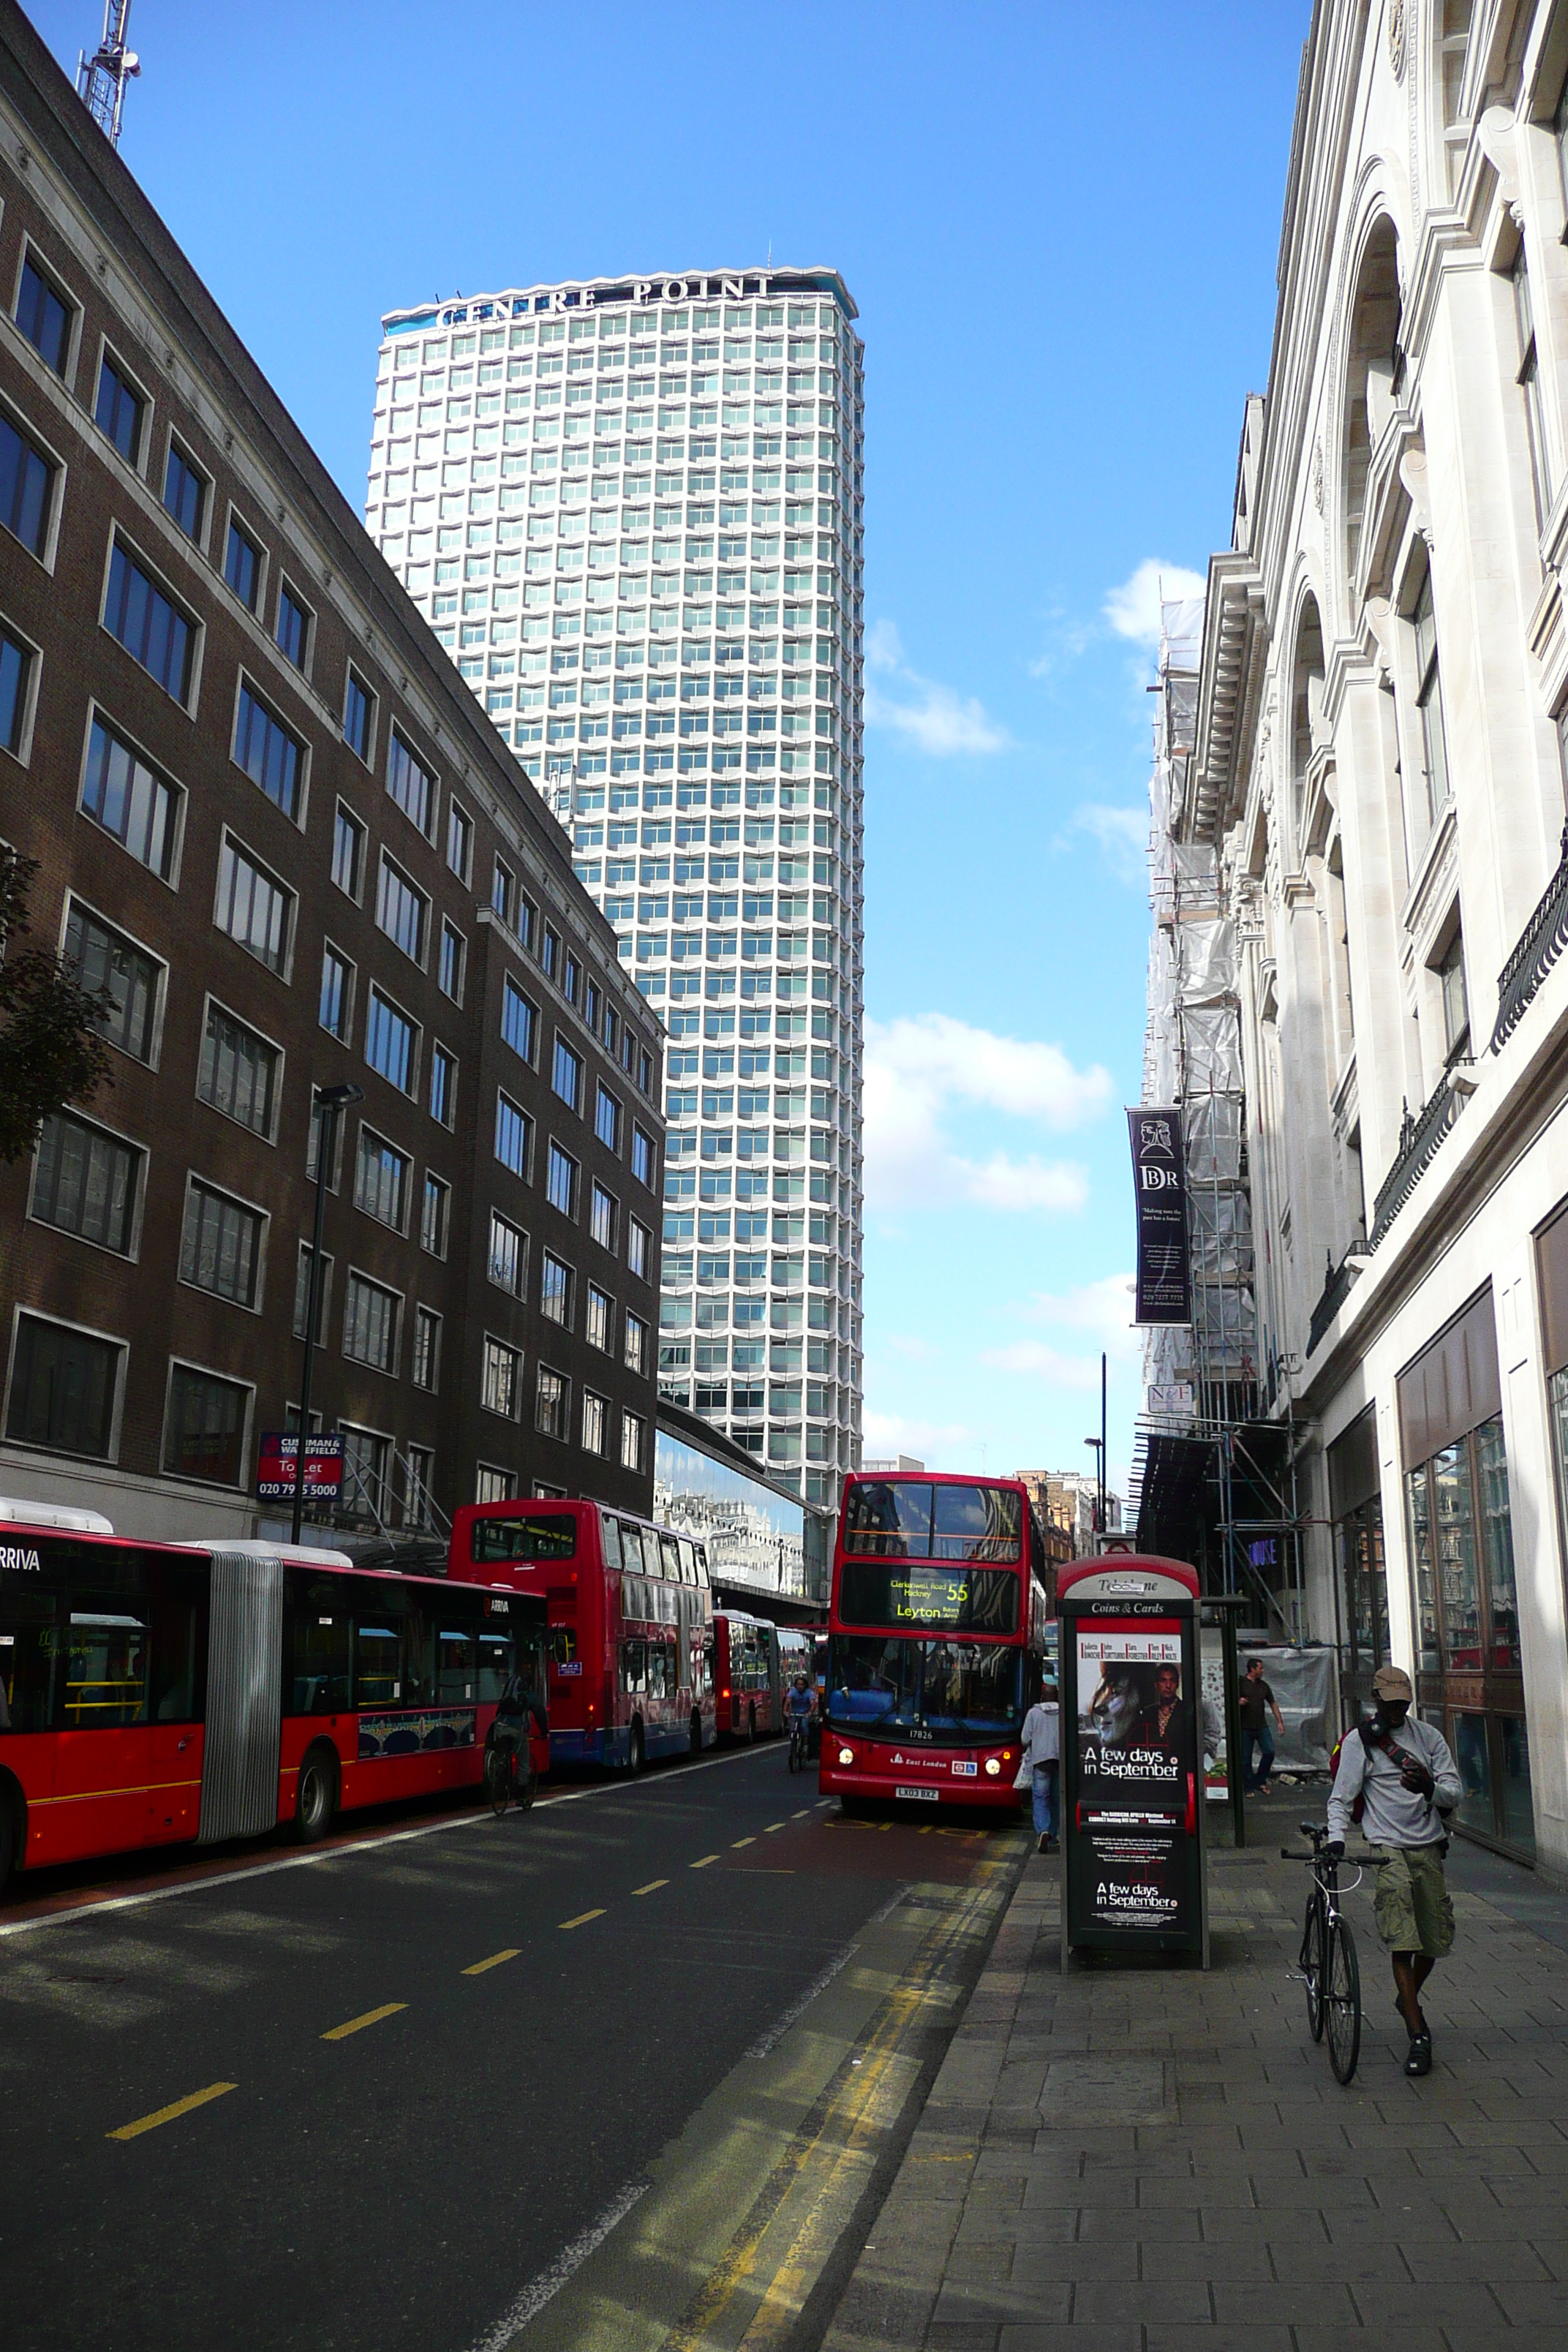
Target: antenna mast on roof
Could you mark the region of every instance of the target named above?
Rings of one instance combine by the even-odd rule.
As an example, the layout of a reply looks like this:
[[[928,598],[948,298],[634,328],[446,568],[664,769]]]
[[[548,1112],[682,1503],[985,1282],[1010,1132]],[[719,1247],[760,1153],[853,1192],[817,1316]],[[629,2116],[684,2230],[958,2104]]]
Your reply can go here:
[[[101,131],[117,148],[120,138],[126,81],[141,73],[140,59],[125,44],[132,0],[105,0],[102,38],[98,52],[89,59],[84,51],[79,57],[78,91]]]

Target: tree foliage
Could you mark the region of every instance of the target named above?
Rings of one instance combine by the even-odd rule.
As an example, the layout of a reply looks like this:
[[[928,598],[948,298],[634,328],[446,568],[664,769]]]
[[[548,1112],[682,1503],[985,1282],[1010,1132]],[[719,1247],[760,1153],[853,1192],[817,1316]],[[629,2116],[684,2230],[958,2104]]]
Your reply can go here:
[[[38,862],[12,852],[0,853],[0,1162],[12,1163],[32,1151],[45,1119],[68,1102],[85,1103],[111,1076],[110,1053],[98,1031],[112,1003],[108,992],[84,989],[73,968],[41,947],[16,948],[16,940],[28,932],[27,905]]]

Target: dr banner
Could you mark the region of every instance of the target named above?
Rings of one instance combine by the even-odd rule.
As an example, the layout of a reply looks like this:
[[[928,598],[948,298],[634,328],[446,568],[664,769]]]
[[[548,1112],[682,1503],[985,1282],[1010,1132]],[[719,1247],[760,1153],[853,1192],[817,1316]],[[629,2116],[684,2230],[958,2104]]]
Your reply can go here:
[[[1174,1108],[1139,1108],[1128,1111],[1135,1189],[1136,1240],[1136,1287],[1134,1321],[1138,1324],[1185,1326],[1193,1320],[1186,1223],[1184,1161],[1180,1112]]]
[[[1195,1575],[1183,1564],[1130,1559],[1081,1563],[1062,1571],[1064,1948],[1206,1953],[1203,1873],[1203,1717],[1195,1619]]]

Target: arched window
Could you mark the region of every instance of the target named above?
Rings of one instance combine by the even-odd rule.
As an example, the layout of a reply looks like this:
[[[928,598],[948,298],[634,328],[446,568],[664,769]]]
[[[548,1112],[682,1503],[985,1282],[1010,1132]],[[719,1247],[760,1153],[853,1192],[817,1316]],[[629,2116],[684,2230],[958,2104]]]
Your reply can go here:
[[[1401,312],[1396,238],[1392,222],[1384,215],[1374,226],[1363,252],[1352,312],[1347,372],[1343,460],[1346,575],[1353,581],[1359,559],[1368,471],[1372,451],[1390,411],[1399,359],[1398,343]]]
[[[1312,752],[1312,723],[1321,701],[1324,667],[1321,619],[1316,598],[1310,595],[1304,604],[1298,630],[1292,693],[1291,766],[1292,802],[1296,837],[1295,853],[1299,861],[1306,855],[1306,810],[1307,773]]]

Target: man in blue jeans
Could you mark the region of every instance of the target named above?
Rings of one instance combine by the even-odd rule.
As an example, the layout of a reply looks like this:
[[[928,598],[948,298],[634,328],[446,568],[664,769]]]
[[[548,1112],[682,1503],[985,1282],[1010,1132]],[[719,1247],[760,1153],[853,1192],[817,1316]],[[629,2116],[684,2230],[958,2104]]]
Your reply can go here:
[[[1271,1687],[1264,1678],[1262,1660],[1256,1655],[1250,1658],[1238,1693],[1244,1790],[1247,1793],[1264,1793],[1268,1789],[1275,1755],[1275,1742],[1268,1719],[1270,1710],[1281,1737],[1285,1727]],[[1255,1770],[1253,1752],[1255,1742],[1259,1753]]]

